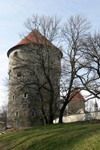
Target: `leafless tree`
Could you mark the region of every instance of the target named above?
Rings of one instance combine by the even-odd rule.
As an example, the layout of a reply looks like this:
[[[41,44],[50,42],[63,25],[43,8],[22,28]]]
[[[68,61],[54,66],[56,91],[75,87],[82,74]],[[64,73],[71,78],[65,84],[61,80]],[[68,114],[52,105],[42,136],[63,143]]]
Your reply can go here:
[[[61,18],[59,18],[56,16],[51,16],[53,17],[49,16],[43,16],[45,15],[38,16],[38,14],[36,14],[31,17],[33,18],[28,18],[26,22],[24,24],[27,30],[28,29],[30,31],[34,30],[32,29],[37,29],[42,35],[52,43],[53,41],[53,43],[56,42],[55,45],[56,43],[56,47],[59,43],[60,39],[59,36],[60,38],[59,34],[60,36],[61,25],[60,27]],[[46,45],[48,44],[46,43],[45,43]],[[38,41],[38,38],[37,39]]]
[[[62,105],[60,109],[59,122],[62,123],[62,119],[64,111],[67,105],[71,100],[72,99],[70,96],[71,93],[74,88],[77,87],[81,90],[83,86],[82,85],[80,81],[78,76],[80,76],[83,74],[82,70],[83,66],[79,64],[85,63],[83,62],[85,61],[81,58],[83,57],[82,54],[81,50],[83,50],[84,49],[83,40],[88,37],[87,36],[90,28],[90,22],[89,24],[87,20],[84,16],[78,15],[74,17],[72,15],[64,25],[64,29],[63,27],[62,33],[64,40],[64,44],[65,42],[66,46],[64,46],[64,54],[63,61],[62,72],[61,89],[62,93],[61,91],[63,97],[63,101]]]
[[[72,15],[64,25],[62,30],[62,34],[60,34],[61,27],[60,24],[60,19],[56,17],[49,17],[43,16],[33,15],[33,17],[26,20],[25,27],[33,34],[31,34],[35,39],[35,44],[27,37],[24,39],[26,43],[25,47],[23,46],[21,53],[24,53],[24,58],[19,56],[19,55],[15,57],[15,62],[17,61],[18,66],[13,69],[13,74],[9,70],[10,78],[14,78],[9,82],[9,85],[18,85],[15,91],[16,95],[21,92],[26,94],[25,96],[29,95],[33,100],[35,102],[35,106],[37,105],[40,107],[35,107],[39,113],[40,111],[44,124],[49,124],[53,123],[53,120],[59,112],[59,122],[62,123],[62,119],[65,109],[67,105],[75,95],[70,98],[71,93],[75,87],[79,87],[79,91],[85,89],[93,94],[98,97],[99,87],[99,80],[100,72],[99,68],[100,64],[99,53],[99,35],[95,34],[94,37],[91,37],[89,32],[90,24],[84,16],[78,15],[74,17]],[[63,45],[62,49],[63,53],[62,67],[61,78],[61,85],[57,83],[60,77],[60,71],[59,64],[57,68],[57,58],[60,63],[62,52],[57,48],[62,41]],[[44,35],[39,37],[37,31]],[[19,74],[21,73],[16,71],[20,69],[23,75]],[[59,96],[62,100],[61,106],[60,104]],[[37,32],[32,32],[34,28]],[[31,108],[34,104],[30,103]],[[33,57],[35,55],[34,59],[28,59]],[[54,47],[57,51],[53,51]],[[36,43],[39,47],[37,49]],[[53,46],[54,43],[57,47]],[[30,75],[32,78],[28,78]],[[60,92],[61,96],[59,94],[59,88]],[[26,73],[24,75],[25,69]],[[15,76],[13,75],[15,71]],[[17,73],[17,78],[15,77]],[[63,37],[63,42],[62,40]],[[96,72],[96,77],[95,75]],[[42,81],[41,79],[42,76]]]
[[[93,98],[98,97],[96,98],[100,99],[100,33],[95,32],[94,35],[89,34],[87,38],[85,39],[84,40],[84,50],[82,50],[84,62],[85,63],[80,65],[83,66],[85,70],[85,71],[84,75],[80,77],[80,79],[84,86],[86,90],[90,92],[91,98]]]
[[[0,115],[2,118],[3,123],[4,122],[5,127],[7,127],[7,105],[6,104],[4,105],[0,108]]]

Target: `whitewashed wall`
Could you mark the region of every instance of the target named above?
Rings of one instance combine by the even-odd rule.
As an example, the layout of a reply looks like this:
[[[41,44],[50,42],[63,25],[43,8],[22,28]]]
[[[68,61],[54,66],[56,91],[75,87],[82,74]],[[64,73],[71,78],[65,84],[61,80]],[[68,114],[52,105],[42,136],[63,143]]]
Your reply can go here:
[[[63,123],[75,122],[79,121],[83,121],[95,119],[100,119],[100,112],[93,112],[89,113],[85,113],[73,115],[64,116],[63,119]],[[53,121],[54,123],[58,123],[59,119],[58,118]]]

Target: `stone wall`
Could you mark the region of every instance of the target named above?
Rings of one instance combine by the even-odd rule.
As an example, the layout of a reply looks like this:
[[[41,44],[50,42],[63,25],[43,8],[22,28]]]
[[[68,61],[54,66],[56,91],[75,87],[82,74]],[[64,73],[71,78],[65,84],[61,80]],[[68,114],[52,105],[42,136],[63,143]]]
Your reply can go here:
[[[89,113],[90,112],[86,113],[71,115],[63,116],[63,123],[75,122],[80,121],[84,121],[97,119],[100,120],[100,112],[91,112]],[[54,120],[54,123],[58,123],[59,121],[58,117],[57,119]]]
[[[59,96],[60,81],[61,65],[61,54],[59,50],[57,48],[49,46],[47,50],[42,44],[42,46],[33,44],[31,44],[30,47],[22,46],[16,48],[16,46],[9,54],[9,71],[8,69],[9,75],[9,87],[8,108],[8,115],[7,113],[8,126],[17,127],[24,127],[42,125],[43,123],[43,118],[42,116],[40,103],[39,96],[37,89],[38,88],[35,83],[38,79],[40,85],[45,82],[47,81],[44,76],[42,69],[39,63],[39,61],[43,61],[41,59],[41,57],[46,58],[44,60],[45,69],[46,67],[47,69],[45,70],[47,74],[48,73],[51,79],[53,87],[53,89],[55,89],[54,93],[55,99]],[[50,97],[50,96],[49,92],[45,92],[43,89],[42,94],[43,92],[44,104],[44,109],[46,110],[46,114],[48,114],[48,107],[45,101],[49,101]],[[48,68],[48,64],[49,64],[49,68]],[[47,87],[49,86],[47,83]],[[54,102],[57,103],[57,102],[58,101]],[[34,83],[32,84],[29,83]]]

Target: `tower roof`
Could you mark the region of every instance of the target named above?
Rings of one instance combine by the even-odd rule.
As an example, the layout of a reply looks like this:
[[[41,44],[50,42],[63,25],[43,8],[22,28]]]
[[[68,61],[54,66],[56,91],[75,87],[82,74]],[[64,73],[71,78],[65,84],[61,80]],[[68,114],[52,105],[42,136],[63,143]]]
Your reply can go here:
[[[35,29],[32,31],[25,37],[17,44],[15,46],[26,44],[33,44],[31,43],[39,44],[43,44],[44,46],[44,44],[55,47],[52,43],[43,36],[38,30]]]
[[[25,37],[17,44],[8,50],[7,54],[9,58],[10,51],[11,53],[14,49],[15,51],[15,48],[17,48],[22,45],[30,44],[34,43],[35,44],[40,44],[45,45],[45,44],[49,46],[55,47],[52,43],[43,36],[38,30],[35,29],[33,30]]]
[[[81,100],[85,101],[84,97],[82,95],[78,90],[79,89],[74,89],[71,94],[69,100],[72,96],[73,98],[70,100],[75,101]]]

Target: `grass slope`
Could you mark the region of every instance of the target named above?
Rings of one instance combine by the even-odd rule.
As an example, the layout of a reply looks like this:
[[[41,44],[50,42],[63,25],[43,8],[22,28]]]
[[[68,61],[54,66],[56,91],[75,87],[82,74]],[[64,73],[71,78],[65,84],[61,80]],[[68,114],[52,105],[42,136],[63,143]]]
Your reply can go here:
[[[0,143],[2,143],[4,148],[5,148],[8,150],[49,150],[90,150],[99,150],[100,148],[100,123],[91,124],[89,123],[71,123],[67,124],[57,124],[39,127],[29,128],[21,130],[18,132],[9,133],[0,136]]]

